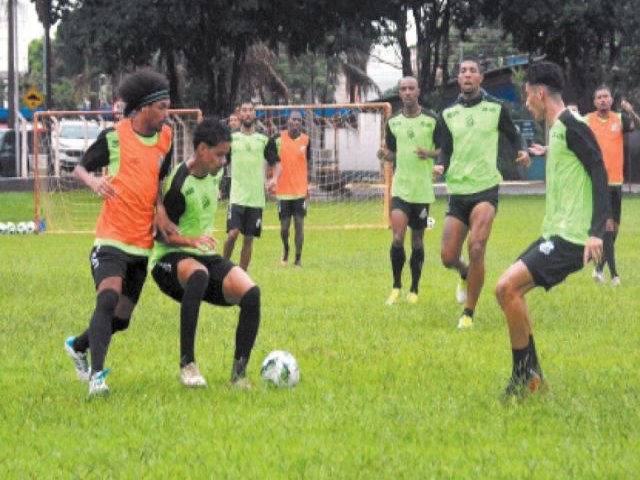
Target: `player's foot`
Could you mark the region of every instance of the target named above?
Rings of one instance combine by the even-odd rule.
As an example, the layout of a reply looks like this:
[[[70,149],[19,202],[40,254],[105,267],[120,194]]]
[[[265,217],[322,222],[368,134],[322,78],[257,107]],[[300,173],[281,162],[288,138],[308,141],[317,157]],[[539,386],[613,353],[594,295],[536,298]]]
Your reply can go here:
[[[600,283],[604,283],[605,281],[605,279],[603,271],[600,271],[596,269],[594,269],[592,273],[592,277],[596,282]]]
[[[89,396],[94,396],[109,395],[109,388],[106,383],[105,378],[109,372],[108,368],[107,370],[100,371],[92,373],[91,378],[89,384]]]
[[[247,389],[251,388],[251,384],[246,377],[246,369],[248,361],[248,358],[242,357],[238,359],[234,359],[231,372],[230,383],[231,387],[241,389]]]
[[[398,300],[401,292],[399,288],[393,288],[391,293],[385,303],[388,306],[394,305]]]
[[[300,268],[302,267],[301,262],[300,260],[296,260],[294,263],[294,267]]]
[[[614,286],[619,286],[621,285],[621,281],[619,276],[614,276],[611,280],[611,284]]]
[[[513,399],[522,400],[527,396],[536,393],[543,393],[547,388],[542,372],[529,369],[526,375],[522,377],[511,377],[508,384],[503,393],[502,400],[503,405]]]
[[[283,266],[287,266],[288,264],[288,259],[284,257],[282,257],[280,261],[280,265]]]
[[[90,370],[89,365],[87,359],[87,352],[81,352],[74,350],[73,346],[76,336],[71,336],[65,340],[64,344],[64,348],[66,352],[71,358],[73,360],[76,372],[78,379],[85,382],[89,381],[90,377]]]
[[[235,381],[231,381],[230,384],[231,388],[241,390],[249,390],[253,387],[249,380],[245,377],[243,377]]]
[[[467,297],[467,284],[466,280],[464,280],[460,279],[456,287],[456,299],[457,303],[462,304],[466,303]]]
[[[462,330],[463,329],[467,329],[473,327],[473,319],[472,317],[468,315],[463,313],[459,319],[457,328]]]
[[[416,304],[418,301],[418,294],[415,292],[410,292],[407,296],[406,298],[408,303],[411,304]]]
[[[196,363],[192,362],[183,367],[180,370],[180,379],[182,384],[187,387],[191,387],[195,388],[200,387],[205,387],[207,384],[205,379],[200,373]]]

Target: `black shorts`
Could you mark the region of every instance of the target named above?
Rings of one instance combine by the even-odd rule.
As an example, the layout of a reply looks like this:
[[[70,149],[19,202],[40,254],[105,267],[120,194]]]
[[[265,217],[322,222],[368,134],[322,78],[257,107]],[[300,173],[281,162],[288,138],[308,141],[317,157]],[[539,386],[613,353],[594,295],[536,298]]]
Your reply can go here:
[[[410,203],[405,201],[399,197],[392,197],[391,202],[391,211],[398,210],[404,212],[408,219],[408,225],[411,229],[416,230],[425,229],[427,226],[429,215],[429,209],[430,205],[426,203]]]
[[[102,281],[110,277],[117,277],[122,278],[123,282],[121,294],[130,299],[135,305],[138,301],[147,275],[148,257],[128,254],[116,247],[110,246],[100,246],[96,245],[91,249],[90,258],[91,269],[96,290]]]
[[[235,265],[231,262],[218,255],[199,256],[181,252],[173,252],[162,257],[152,270],[152,275],[161,291],[178,302],[182,301],[184,290],[178,279],[177,270],[177,266],[180,261],[189,258],[193,258],[206,267],[209,275],[209,282],[203,300],[211,304],[222,306],[230,306],[224,298],[222,286],[224,278]]]
[[[611,206],[612,213],[612,217],[615,223],[620,224],[621,216],[622,192],[622,185],[609,185],[608,189]]]
[[[262,208],[248,207],[235,204],[230,204],[227,213],[227,234],[230,230],[237,229],[244,235],[247,236],[260,237],[262,229]]]
[[[305,198],[301,198],[297,199],[278,199],[278,211],[279,219],[282,220],[290,218],[291,216],[298,217],[305,217],[307,213],[307,202]]]
[[[493,205],[497,214],[498,206],[498,193],[499,187],[497,184],[496,186],[484,191],[479,192],[467,195],[449,195],[448,203],[445,214],[447,216],[452,216],[462,221],[465,225],[470,226],[470,218],[473,210],[479,203],[488,202]]]
[[[560,237],[555,236],[547,240],[541,238],[532,243],[528,249],[520,255],[519,259],[523,261],[533,278],[536,285],[544,287],[547,290],[560,283],[569,275],[583,268],[583,264],[584,246],[566,241]]]

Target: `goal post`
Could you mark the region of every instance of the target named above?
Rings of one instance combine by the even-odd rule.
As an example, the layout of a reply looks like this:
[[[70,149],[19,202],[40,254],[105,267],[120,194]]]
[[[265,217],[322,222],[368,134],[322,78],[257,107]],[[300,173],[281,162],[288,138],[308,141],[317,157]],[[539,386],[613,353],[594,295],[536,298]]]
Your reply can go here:
[[[28,165],[34,176],[34,219],[39,232],[43,229],[52,232],[93,232],[102,204],[102,199],[96,196],[72,176],[73,169],[80,161],[84,153],[95,140],[99,132],[114,125],[119,116],[117,112],[105,111],[48,111],[34,113],[34,148],[33,161]],[[192,132],[195,125],[202,120],[202,112],[198,109],[170,109],[167,123],[172,127],[172,160],[174,164],[187,159],[193,150],[192,141]]]
[[[292,111],[300,111],[303,121],[302,130],[309,136],[311,147],[311,157],[308,161],[309,196],[309,227],[327,228],[332,227],[388,227],[388,208],[390,189],[390,166],[381,160],[379,153],[384,145],[384,135],[387,121],[391,114],[391,104],[384,102],[369,103],[255,106],[259,130],[272,136],[287,128],[288,118]],[[265,225],[272,223],[265,219]]]

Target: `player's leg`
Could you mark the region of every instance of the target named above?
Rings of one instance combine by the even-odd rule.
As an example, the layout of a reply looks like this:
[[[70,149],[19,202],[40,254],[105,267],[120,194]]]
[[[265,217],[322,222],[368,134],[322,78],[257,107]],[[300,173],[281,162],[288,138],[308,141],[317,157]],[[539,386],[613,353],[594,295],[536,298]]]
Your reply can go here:
[[[253,241],[254,237],[249,235],[243,235],[243,241],[240,258],[239,265],[243,270],[247,271],[251,260],[253,247]]]
[[[620,285],[620,278],[617,271],[615,253],[615,244],[619,228],[621,218],[622,186],[616,186],[611,189],[612,222],[610,230],[608,224],[605,232],[604,245],[604,253],[608,263],[611,276],[612,285],[616,286]],[[610,244],[607,251],[607,236]]]
[[[307,203],[306,199],[301,199],[295,201],[294,215],[294,222],[295,236],[294,240],[295,244],[295,266],[301,266],[301,258],[304,240],[304,220],[306,215]]]
[[[392,269],[392,276],[393,280],[392,291],[386,302],[387,305],[393,305],[399,298],[402,285],[402,273],[404,265],[406,261],[406,255],[404,247],[404,242],[409,220],[409,213],[405,211],[407,208],[406,203],[395,197],[392,199],[391,222],[393,235],[390,250],[390,258]]]
[[[409,261],[412,281],[409,295],[407,297],[408,303],[417,303],[418,297],[419,282],[420,282],[424,260],[424,228],[411,228],[411,243],[412,249],[411,256]]]
[[[524,295],[536,286],[530,271],[522,260],[518,260],[503,273],[498,282],[495,292],[497,300],[505,315],[509,331],[512,354],[512,375],[502,400],[507,400],[512,396],[521,394],[524,389],[528,388],[533,390],[537,389],[542,379],[542,373],[538,360],[532,333],[530,317]]]
[[[488,202],[481,202],[476,205],[471,212],[470,221],[470,228],[468,246],[469,264],[467,276],[467,297],[463,314],[472,318],[484,283],[485,273],[485,269],[484,260],[487,242],[491,232],[493,222],[496,212],[495,206]]]
[[[440,251],[442,263],[446,268],[456,270],[460,276],[460,280],[456,288],[456,299],[458,303],[463,303],[466,301],[467,289],[466,281],[468,272],[468,266],[464,262],[461,256],[461,251],[468,232],[468,225],[459,217],[450,213],[445,218],[441,240],[441,247]]]
[[[226,275],[222,283],[222,290],[225,301],[229,304],[240,306],[238,325],[236,331],[236,342],[231,377],[231,382],[235,387],[246,388],[250,386],[246,378],[246,370],[259,328],[261,309],[261,302],[260,289],[244,270],[239,267],[233,266]]]
[[[280,223],[280,234],[283,246],[283,254],[281,260],[281,265],[287,265],[289,254],[289,237],[291,221],[291,212],[289,208],[289,201],[280,199],[278,202],[278,212]]]
[[[227,233],[223,248],[223,257],[228,260],[231,258],[237,240],[241,229],[243,218],[243,208],[234,204],[229,204],[227,214],[227,223],[226,227]]]

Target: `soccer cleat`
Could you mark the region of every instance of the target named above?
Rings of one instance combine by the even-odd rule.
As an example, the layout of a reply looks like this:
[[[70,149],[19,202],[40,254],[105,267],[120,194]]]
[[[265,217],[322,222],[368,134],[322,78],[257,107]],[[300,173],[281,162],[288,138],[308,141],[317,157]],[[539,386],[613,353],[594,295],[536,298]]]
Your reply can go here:
[[[285,257],[281,258],[280,263],[281,266],[286,266],[288,265],[288,261]]]
[[[460,279],[456,287],[456,300],[458,304],[463,304],[466,302],[467,296],[467,284],[466,280]]]
[[[238,359],[234,358],[230,380],[231,385],[238,388],[250,388],[250,384],[246,378],[246,369],[248,362],[248,358],[242,357]],[[249,385],[243,387],[244,384]]]
[[[385,303],[388,307],[396,303],[400,296],[401,292],[399,288],[393,288],[391,293]]]
[[[415,292],[410,292],[407,296],[406,298],[408,303],[411,304],[416,304],[418,301],[418,294]]]
[[[611,279],[611,284],[614,286],[619,286],[621,285],[621,281],[619,276],[616,276]]]
[[[180,379],[182,384],[187,387],[191,387],[195,388],[200,387],[205,387],[207,384],[205,379],[200,373],[196,363],[192,362],[183,367],[180,370]]]
[[[473,327],[473,319],[472,317],[468,315],[463,313],[461,317],[459,319],[457,328],[462,330],[463,329],[467,329]]]
[[[106,383],[105,378],[109,372],[109,369],[101,371],[95,372],[91,374],[91,378],[89,384],[89,396],[94,396],[109,395],[109,388]]]
[[[249,390],[253,387],[252,386],[249,380],[245,377],[241,378],[240,378],[235,381],[231,381],[230,384],[231,388],[241,390]]]
[[[87,358],[87,352],[81,352],[74,350],[73,345],[76,338],[75,336],[71,336],[65,340],[64,344],[64,348],[66,352],[72,359],[74,363],[75,368],[78,379],[84,382],[89,381],[90,377],[90,370]]]
[[[604,273],[603,272],[596,269],[594,269],[592,273],[592,278],[598,283],[604,283],[605,281]]]
[[[301,262],[300,260],[296,260],[294,263],[294,267],[300,268],[302,267]]]
[[[543,393],[547,389],[542,372],[531,369],[530,368],[524,377],[511,377],[508,384],[503,393],[502,400],[503,405],[513,399],[522,400],[527,396],[536,393]]]

